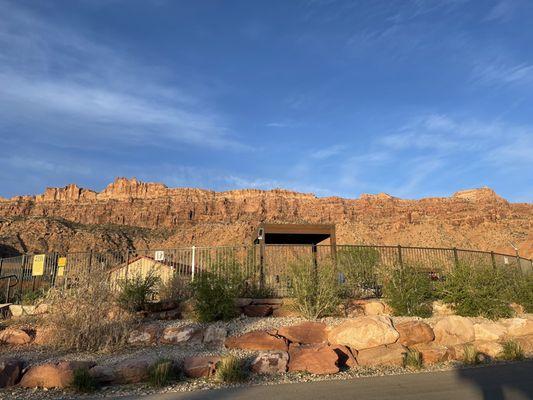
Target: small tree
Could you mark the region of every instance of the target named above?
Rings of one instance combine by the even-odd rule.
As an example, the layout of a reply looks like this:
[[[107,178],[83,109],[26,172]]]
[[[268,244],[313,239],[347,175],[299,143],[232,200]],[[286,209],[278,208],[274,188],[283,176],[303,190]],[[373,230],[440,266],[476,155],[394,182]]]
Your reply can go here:
[[[315,265],[313,260],[308,258],[302,258],[297,261],[289,265],[292,295],[295,298],[297,310],[308,319],[314,319],[328,315],[336,310],[341,301],[341,289],[338,278],[338,273],[333,262],[322,262],[319,266]]]
[[[195,302],[195,308],[198,320],[201,322],[208,322],[220,320],[227,320],[235,317],[235,299],[240,291],[240,285],[236,283],[232,277],[222,276],[209,272],[205,272],[195,278],[191,285],[193,298]]]
[[[446,278],[440,290],[440,293],[443,301],[452,305],[457,314],[463,316],[483,316],[490,319],[495,319],[508,317],[512,315],[512,311],[509,305],[509,277],[507,273],[501,269],[486,265],[476,265],[464,263],[459,263]]]
[[[393,269],[389,276],[384,276],[384,294],[395,315],[416,316],[427,317],[431,316],[432,310],[431,303],[434,298],[433,287],[428,273],[412,265],[404,264],[403,266]]]
[[[118,298],[119,304],[125,309],[131,311],[140,311],[144,309],[149,298],[157,292],[157,286],[161,279],[152,271],[151,271],[144,276],[139,273],[127,279],[119,281],[119,288],[120,290]]]

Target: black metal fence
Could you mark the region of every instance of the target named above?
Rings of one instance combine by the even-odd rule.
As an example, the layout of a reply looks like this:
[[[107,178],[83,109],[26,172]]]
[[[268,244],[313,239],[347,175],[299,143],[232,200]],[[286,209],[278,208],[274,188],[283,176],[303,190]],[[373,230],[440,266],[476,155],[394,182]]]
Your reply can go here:
[[[407,264],[415,265],[426,272],[443,276],[458,264],[463,262],[495,268],[506,268],[526,274],[533,273],[533,261],[522,257],[492,252],[448,248],[360,245],[337,245],[333,247],[328,245],[243,245],[238,246],[204,247],[184,247],[172,249],[142,250],[131,250],[120,252],[49,253],[42,255],[27,254],[15,257],[0,259],[0,302],[16,302],[22,300],[25,294],[54,287],[64,287],[78,274],[100,273],[103,269],[117,279],[152,269],[165,270],[169,274],[177,274],[185,280],[190,280],[207,271],[217,274],[226,274],[228,264],[238,269],[248,282],[258,287],[268,287],[275,296],[284,297],[290,294],[290,265],[303,259],[311,260],[318,267],[328,261],[348,268],[357,263],[370,282],[377,268],[393,268]]]

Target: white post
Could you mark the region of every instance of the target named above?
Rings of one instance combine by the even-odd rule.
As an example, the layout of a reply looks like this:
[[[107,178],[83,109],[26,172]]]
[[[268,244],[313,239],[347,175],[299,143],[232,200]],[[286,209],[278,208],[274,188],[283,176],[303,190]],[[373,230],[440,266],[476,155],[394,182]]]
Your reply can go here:
[[[191,268],[192,266],[191,275],[191,281],[194,281],[195,273],[195,251],[196,247],[194,246],[192,246],[192,253]]]

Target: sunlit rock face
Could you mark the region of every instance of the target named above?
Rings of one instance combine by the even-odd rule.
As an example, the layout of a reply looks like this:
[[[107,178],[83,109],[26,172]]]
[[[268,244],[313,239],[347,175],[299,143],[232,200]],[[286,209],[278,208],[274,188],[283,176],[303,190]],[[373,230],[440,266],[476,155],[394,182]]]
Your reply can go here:
[[[518,245],[522,256],[533,256],[533,204],[507,202],[488,188],[459,191],[449,198],[428,198],[417,200],[404,200],[382,193],[374,195],[365,194],[356,200],[336,197],[319,198],[314,195],[278,189],[266,191],[253,189],[222,192],[187,188],[170,188],[160,183],[147,183],[134,179],[118,178],[100,192],[82,188],[74,184],[61,188],[49,188],[42,194],[34,196],[19,196],[9,199],[0,198],[0,251],[4,254],[16,252],[64,251],[97,250],[188,245],[216,245],[250,243],[259,222],[302,223],[336,223],[338,243],[362,243],[457,247],[515,252],[508,242]]]

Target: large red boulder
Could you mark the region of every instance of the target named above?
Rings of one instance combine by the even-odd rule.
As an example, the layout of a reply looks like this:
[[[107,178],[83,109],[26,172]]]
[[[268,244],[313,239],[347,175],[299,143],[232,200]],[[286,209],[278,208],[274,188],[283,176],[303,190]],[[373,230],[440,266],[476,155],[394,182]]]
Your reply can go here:
[[[183,360],[183,370],[186,376],[192,378],[209,377],[214,375],[216,371],[217,365],[223,358],[216,356],[205,356],[201,357],[189,357]]]
[[[317,322],[305,322],[297,325],[289,326],[278,329],[278,335],[282,336],[293,342],[304,344],[316,344],[327,343],[328,337],[325,324]]]
[[[434,333],[431,327],[427,324],[421,321],[408,321],[396,324],[395,325],[395,329],[399,332],[400,336],[398,341],[403,345],[408,347],[418,343],[427,343],[433,341],[435,337]]]
[[[383,316],[365,316],[352,319],[348,319],[341,324],[331,329],[329,333],[329,342],[347,346],[352,349],[360,350],[395,343],[399,337],[399,333],[395,330],[389,317]]]
[[[80,369],[90,369],[94,364],[93,362],[79,361],[63,361],[55,363],[49,363],[33,366],[24,374],[19,384],[21,387],[32,388],[36,387],[49,388],[66,388],[72,384],[73,375],[75,370]]]
[[[8,328],[0,331],[0,343],[3,343],[13,345],[22,345],[30,343],[32,341],[32,337],[28,333],[21,329],[12,328]]]
[[[423,363],[428,365],[442,362],[447,361],[451,359],[451,353],[449,349],[445,346],[432,342],[428,343],[421,343],[413,345],[412,348],[416,350],[421,354]]]
[[[287,343],[285,339],[277,336],[274,332],[258,331],[252,331],[240,336],[227,338],[225,342],[225,347],[232,349],[259,350],[276,350],[287,351]]]
[[[99,365],[90,369],[89,372],[100,384],[124,384],[139,383],[147,381],[149,377],[151,367],[155,364],[156,360],[150,357],[142,356],[127,359],[111,365]]]
[[[357,359],[358,364],[362,366],[388,365],[397,366],[403,366],[404,354],[408,351],[405,347],[399,343],[393,343],[395,344],[386,345],[362,350],[358,352]]]
[[[147,325],[142,325],[130,332],[128,339],[128,344],[135,345],[148,345],[156,343],[158,339],[161,334],[162,328],[157,324],[145,324]]]
[[[334,374],[339,372],[338,362],[339,358],[337,354],[330,346],[324,345],[291,345],[289,351],[289,358],[288,371],[304,371],[315,374]]]
[[[262,374],[273,374],[282,373],[286,372],[289,358],[289,354],[284,351],[273,351],[269,352],[263,352],[258,355],[253,361],[251,366],[251,370],[255,373]]]

